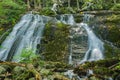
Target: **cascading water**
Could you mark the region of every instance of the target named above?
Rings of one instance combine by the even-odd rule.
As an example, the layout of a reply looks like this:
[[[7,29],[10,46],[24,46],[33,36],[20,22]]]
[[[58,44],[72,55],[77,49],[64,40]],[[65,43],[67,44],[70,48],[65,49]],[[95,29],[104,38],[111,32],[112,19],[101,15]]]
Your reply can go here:
[[[40,45],[40,42],[44,28],[45,23],[43,21],[43,16],[35,15],[31,14],[28,14],[24,15],[18,24],[16,24],[13,30],[2,44],[2,46],[1,44],[2,48],[0,48],[0,60],[4,61],[7,60],[11,60],[16,62],[20,60],[19,58],[15,59],[15,58],[12,57],[14,56],[20,56],[20,55],[23,50],[24,49],[28,49],[28,48],[32,50],[34,52],[36,52],[37,46],[39,43]]]
[[[46,21],[47,23],[50,19],[50,17],[42,16],[38,15],[34,15],[31,13],[29,14],[27,14],[23,16],[19,23],[14,26],[13,30],[5,40],[2,44],[2,46],[1,44],[2,48],[0,48],[0,60],[4,61],[7,60],[12,61],[10,60],[17,62],[19,62],[20,58],[21,57],[19,57],[24,49],[29,49],[33,51],[35,53],[37,49],[37,45],[40,44],[41,39],[43,32]],[[56,20],[62,22],[66,24],[73,25],[75,23],[74,20],[73,16],[71,15],[63,15],[59,17],[61,18]],[[15,57],[17,56],[17,58],[13,58]],[[65,18],[67,19],[64,19]]]
[[[57,20],[65,24],[74,25],[75,23],[74,18],[72,14],[65,14],[67,15],[62,15],[61,14],[60,19]]]
[[[88,35],[88,50],[85,54],[84,58],[83,59],[80,63],[82,63],[86,61],[94,61],[99,60],[104,58],[103,53],[104,47],[103,46],[103,42],[96,36],[88,25],[89,24],[85,23],[86,22],[90,22],[89,21],[92,16],[87,14],[85,15],[83,16],[85,16],[83,20],[84,20],[84,22],[84,23],[82,23],[78,24],[79,27],[83,27],[86,31]]]
[[[61,15],[60,20],[62,22],[65,24],[69,24],[69,25],[73,26],[75,23],[73,15]],[[70,54],[68,58],[68,62],[69,64],[73,64],[72,59],[72,48],[71,39],[70,41],[70,45],[69,50],[70,48],[69,54]]]

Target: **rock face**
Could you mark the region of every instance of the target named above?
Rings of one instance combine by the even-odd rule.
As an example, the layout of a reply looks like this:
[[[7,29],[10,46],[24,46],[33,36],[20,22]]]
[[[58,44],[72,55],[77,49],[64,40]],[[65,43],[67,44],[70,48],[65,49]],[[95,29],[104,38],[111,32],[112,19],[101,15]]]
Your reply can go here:
[[[64,63],[67,59],[68,51],[69,37],[68,39],[69,33],[69,26],[64,24],[60,22],[56,22],[56,23],[51,21],[47,23],[45,29],[43,36],[42,45],[41,43],[42,47],[41,45],[42,51],[41,49],[42,53],[43,58],[44,57],[43,59],[49,61],[64,61]]]
[[[81,58],[83,58],[85,53],[87,50],[87,42],[88,38],[87,40],[87,34],[83,28],[78,27],[74,27],[73,29],[72,27],[70,33],[71,31],[70,35],[71,33],[70,42],[70,52],[69,52],[71,57],[73,58],[71,59],[73,64],[78,64],[76,63],[81,62],[79,61],[83,59]]]

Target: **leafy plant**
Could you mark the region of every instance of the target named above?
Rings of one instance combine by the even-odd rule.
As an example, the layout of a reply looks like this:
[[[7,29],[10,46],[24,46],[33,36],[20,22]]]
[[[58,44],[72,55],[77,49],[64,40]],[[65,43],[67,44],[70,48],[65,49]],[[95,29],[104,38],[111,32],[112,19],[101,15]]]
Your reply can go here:
[[[119,11],[120,9],[120,3],[116,4],[110,9],[112,10]]]
[[[38,57],[32,50],[33,49],[24,49],[21,54],[20,57],[20,62],[27,63],[29,63],[33,62],[34,59]]]

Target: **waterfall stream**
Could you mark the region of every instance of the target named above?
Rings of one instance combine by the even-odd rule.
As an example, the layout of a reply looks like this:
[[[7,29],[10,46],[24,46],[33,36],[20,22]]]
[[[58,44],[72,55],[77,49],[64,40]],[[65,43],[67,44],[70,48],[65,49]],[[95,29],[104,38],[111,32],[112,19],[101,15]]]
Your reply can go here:
[[[24,49],[31,49],[35,54],[37,50],[37,45],[40,44],[40,43],[44,29],[45,24],[51,19],[50,17],[38,15],[35,15],[31,13],[25,15],[21,18],[20,22],[19,22],[14,26],[13,30],[5,40],[2,44],[2,48],[0,48],[0,60],[4,61],[7,60],[11,61],[11,60],[16,62],[20,60],[19,58],[15,59],[14,56],[20,56],[20,55]],[[103,59],[103,52],[104,48],[103,47],[103,43],[93,32],[87,23],[88,22],[91,20],[89,19],[93,16],[85,14],[84,17],[83,21],[84,23],[77,24],[78,27],[74,29],[74,27],[72,27],[78,34],[76,35],[83,35],[83,29],[81,31],[81,27],[84,28],[86,31],[88,35],[88,49],[82,61],[78,61],[81,63],[85,62],[86,61],[91,61],[96,60]],[[70,24],[68,25],[74,26],[76,25],[73,15],[69,14],[65,14],[67,15],[60,15],[59,18],[52,18],[59,22],[61,22],[65,24]],[[74,51],[77,51],[77,53],[82,51],[83,54],[85,50],[81,49],[81,46],[78,50],[74,50],[72,42],[72,38],[70,41],[70,49],[69,53],[68,62],[69,64],[73,64],[74,60],[73,61],[73,56],[76,55],[76,54],[73,55]],[[84,40],[84,37],[82,37],[82,40]],[[77,43],[77,45],[82,45],[78,43]],[[73,35],[69,35],[72,37],[73,37]],[[74,35],[76,34],[75,32]]]
[[[88,35],[88,48],[87,52],[86,52],[84,57],[82,61],[79,63],[82,63],[86,61],[94,61],[99,60],[104,58],[103,53],[104,49],[103,44],[104,44],[94,33],[87,23],[88,22],[89,22],[92,17],[95,17],[93,15],[85,14],[83,18],[83,22],[85,23],[82,23],[78,24],[78,26],[83,27],[86,31]]]
[[[103,59],[103,50],[104,50],[103,46],[103,42],[98,38],[96,36],[86,23],[82,23],[78,25],[81,26],[87,31],[88,35],[88,45],[89,47],[87,52],[86,52],[84,57],[82,61],[81,62],[81,63],[85,61],[93,61]]]
[[[44,26],[46,22],[43,21],[43,17],[45,20],[44,16],[29,14],[27,14],[23,16],[19,23],[14,26],[13,30],[5,40],[2,44],[2,46],[1,44],[2,48],[0,48],[0,59],[3,61],[7,60],[11,60],[16,62],[20,60],[19,58],[15,59],[14,60],[13,56],[20,56],[20,55],[24,48],[25,49],[30,49],[34,52],[36,52],[37,46],[39,43],[40,45],[40,41],[43,33],[44,27]]]
[[[52,19],[53,19],[57,22],[61,22],[68,25],[72,26],[70,32],[69,52],[68,61],[69,64],[73,64],[74,65],[83,63],[86,61],[94,61],[99,60],[104,58],[103,53],[104,50],[103,43],[94,33],[90,27],[87,23],[90,21],[93,16],[86,14],[84,15],[83,22],[79,23],[75,23],[73,15],[70,14],[62,15],[59,16],[59,20],[56,16],[55,18],[44,16],[39,15],[35,15],[31,13],[32,14],[27,14],[23,16],[19,22],[14,26],[13,30],[9,35],[4,41],[1,46],[3,47],[1,48],[0,49],[0,60],[4,61],[8,60],[9,61],[19,62],[20,61],[20,57],[14,58],[16,56],[20,56],[23,50],[25,49],[29,49],[33,51],[35,54],[37,51],[37,45],[41,43],[41,39],[44,31],[45,24]],[[76,75],[73,72],[73,70],[68,70],[65,74],[69,76],[70,80],[74,76]],[[91,74],[93,74],[93,72],[94,71],[90,70],[88,71],[88,75]],[[78,80],[82,80],[81,79],[78,75],[77,78]],[[84,57],[82,56],[83,59],[81,60],[80,58],[84,53]],[[89,45],[87,46],[88,50],[84,49],[87,47],[85,45]],[[88,43],[86,44],[86,41],[88,38]],[[77,61],[79,63],[73,63]],[[78,39],[77,41],[73,39]],[[77,58],[77,59],[74,58],[78,57]],[[78,38],[75,37],[77,36]],[[75,27],[76,26],[78,27]]]
[[[1,46],[3,47],[1,48],[0,49],[0,60],[4,61],[8,60],[9,61],[19,62],[20,61],[20,57],[19,56],[21,55],[22,51],[26,49],[31,50],[35,53],[36,53],[37,49],[37,45],[40,44],[44,29],[45,24],[52,19],[55,19],[56,21],[71,25],[73,25],[75,23],[74,20],[73,16],[68,14],[69,15],[60,15],[60,19],[57,19],[45,16],[37,15],[35,15],[31,13],[29,14],[27,14],[22,17],[20,21],[21,22],[19,22],[14,26],[13,30],[9,35],[4,41]],[[17,58],[14,58],[15,57]]]

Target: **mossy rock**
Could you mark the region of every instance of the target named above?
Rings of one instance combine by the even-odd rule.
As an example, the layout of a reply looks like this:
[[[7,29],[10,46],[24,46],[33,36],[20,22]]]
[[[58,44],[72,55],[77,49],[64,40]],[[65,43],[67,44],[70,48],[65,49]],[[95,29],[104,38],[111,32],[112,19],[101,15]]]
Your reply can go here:
[[[101,80],[102,78],[102,80],[107,78],[105,77],[110,77],[114,78],[115,76],[119,74],[120,70],[118,69],[114,69],[116,68],[116,64],[118,64],[120,60],[119,58],[114,58],[116,59],[110,59],[102,60],[91,62],[87,62],[74,69],[74,72],[78,74],[79,76],[83,75],[83,72],[85,76],[87,74],[87,70],[91,69],[92,70],[93,70],[94,75],[97,75],[95,76]]]
[[[65,61],[66,57],[68,53],[68,48],[69,38],[68,40],[69,32],[69,26],[59,22],[59,23],[48,22],[45,27],[45,30],[43,36],[44,37],[42,41],[42,45],[41,43],[43,49],[42,50],[43,55],[45,59],[45,60],[56,61]]]
[[[105,51],[104,52],[105,58],[111,58],[118,57],[119,59],[120,55],[120,49],[116,47],[112,47],[111,45],[105,43],[104,48],[105,46]]]

